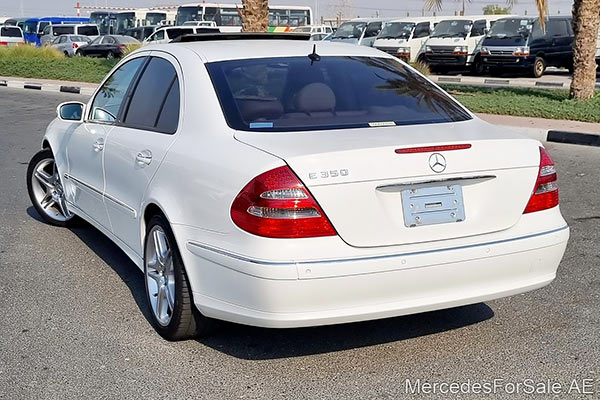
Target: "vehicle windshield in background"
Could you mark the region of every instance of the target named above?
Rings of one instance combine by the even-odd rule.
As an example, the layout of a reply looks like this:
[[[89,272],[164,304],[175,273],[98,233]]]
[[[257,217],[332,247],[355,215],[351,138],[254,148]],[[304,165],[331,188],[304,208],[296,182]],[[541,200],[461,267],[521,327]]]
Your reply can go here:
[[[438,123],[464,121],[471,118],[469,114],[448,96],[428,81],[394,59],[365,57],[323,56],[316,62],[307,57],[294,57],[238,60],[209,63],[207,67],[216,89],[224,113],[228,123],[233,129],[255,131],[295,131]]]
[[[469,33],[472,25],[472,21],[464,20],[447,20],[441,22],[437,24],[431,37],[437,37],[441,38],[448,37],[466,37]]]
[[[378,37],[380,39],[409,39],[415,26],[415,23],[399,22],[395,22],[386,24],[380,33]]]
[[[202,20],[202,7],[192,6],[194,7],[179,7],[177,12],[177,16],[176,25],[182,25],[188,21],[195,21]]]
[[[344,22],[332,36],[333,39],[358,38],[360,37],[367,24],[366,22]]]
[[[489,33],[488,32],[488,37],[494,37],[501,38],[506,37],[508,38],[518,36],[527,36],[530,34],[532,27],[534,21],[526,19],[516,18],[512,18],[508,19],[502,19],[497,21],[492,27]]]
[[[159,13],[161,12],[155,13],[150,13],[150,12],[146,14],[146,21],[148,25],[159,25],[162,21],[166,21],[167,17],[166,13]]]
[[[37,32],[38,26],[38,22],[25,22],[23,26],[23,32],[26,33],[39,33]]]
[[[9,37],[16,37],[21,38],[22,34],[20,29],[15,27],[1,27],[0,30],[0,36]]]

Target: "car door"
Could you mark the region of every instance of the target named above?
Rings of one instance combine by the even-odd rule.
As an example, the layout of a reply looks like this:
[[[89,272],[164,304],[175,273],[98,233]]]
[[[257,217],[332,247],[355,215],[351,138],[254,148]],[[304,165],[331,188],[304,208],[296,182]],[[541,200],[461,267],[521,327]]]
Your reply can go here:
[[[105,201],[114,234],[131,249],[141,256],[142,248],[140,233],[143,199],[148,186],[161,163],[168,149],[176,137],[180,115],[180,89],[181,75],[177,62],[168,56],[151,54],[151,58],[145,66],[129,97],[129,104],[123,109],[122,120],[110,133],[107,139],[105,154],[105,170],[106,178]]]
[[[110,230],[109,221],[103,198],[104,186],[104,150],[107,136],[114,125],[130,85],[144,61],[144,58],[136,58],[120,66],[103,84],[98,90],[89,105],[86,119],[72,132],[67,140],[66,151],[68,166],[68,173],[65,180],[67,201],[81,211],[98,224]]]
[[[570,32],[567,20],[560,18],[553,18],[548,20],[547,27],[546,38],[548,46],[547,55],[547,65],[555,66],[559,66],[563,64],[563,58],[568,55],[572,48],[572,36]]]

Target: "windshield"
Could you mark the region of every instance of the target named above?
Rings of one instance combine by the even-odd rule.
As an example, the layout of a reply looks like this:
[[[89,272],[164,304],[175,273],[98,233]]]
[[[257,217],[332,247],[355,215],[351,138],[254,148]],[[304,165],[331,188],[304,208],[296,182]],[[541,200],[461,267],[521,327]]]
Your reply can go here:
[[[202,7],[180,7],[177,12],[176,25],[182,25],[188,21],[195,21],[202,20],[203,15],[202,14]]]
[[[23,26],[23,32],[26,33],[33,34],[37,33],[38,23],[37,21],[31,22],[25,22]]]
[[[399,22],[394,22],[385,25],[378,37],[382,39],[404,39],[408,40],[412,33],[415,26],[415,23]]]
[[[93,12],[90,16],[90,23],[98,26],[99,30],[99,33],[103,35],[113,33],[111,29],[116,23],[116,15],[111,13],[103,12]]]
[[[469,33],[472,25],[472,21],[468,20],[446,20],[448,21],[443,21],[437,24],[431,37],[466,37]]]
[[[366,22],[344,22],[338,29],[331,38],[337,39],[354,38],[359,38],[361,35],[367,24]]]
[[[129,29],[135,27],[135,13],[133,12],[129,12],[125,13],[119,13],[117,16],[117,34],[121,34],[125,32]]]
[[[146,24],[149,25],[159,25],[162,21],[166,21],[167,17],[166,13],[154,12],[150,13],[146,13]]]
[[[513,37],[522,35],[527,37],[531,32],[532,26],[534,21],[526,19],[512,18],[510,19],[502,19],[497,21],[492,27],[488,35],[490,37]]]
[[[298,57],[235,60],[209,63],[207,66],[228,123],[233,129],[256,131],[297,131],[454,122],[470,119],[470,115],[448,96],[425,78],[413,72],[394,59],[365,57],[323,56],[318,62],[304,56]]]

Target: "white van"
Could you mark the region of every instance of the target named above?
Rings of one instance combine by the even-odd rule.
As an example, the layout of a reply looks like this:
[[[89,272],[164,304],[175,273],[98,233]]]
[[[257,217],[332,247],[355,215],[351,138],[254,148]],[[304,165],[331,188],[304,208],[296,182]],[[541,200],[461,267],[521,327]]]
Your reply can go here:
[[[40,41],[42,46],[49,45],[59,36],[64,35],[69,35],[86,36],[93,40],[100,35],[100,33],[97,25],[93,24],[54,24],[46,26],[40,36]]]
[[[7,46],[14,46],[24,44],[24,39],[23,32],[20,27],[14,26],[0,26],[0,47]]]
[[[292,32],[295,33],[310,33],[311,35],[316,34],[324,34],[326,35],[332,33],[333,31],[332,27],[327,25],[314,25],[310,26],[303,26],[295,28]]]
[[[200,26],[174,26],[172,27],[165,27],[157,29],[154,33],[144,40],[143,45],[154,44],[163,44],[168,43],[181,36],[190,34],[211,33],[220,33],[219,28]]]
[[[332,35],[330,40],[336,42],[342,42],[368,46],[372,47],[378,34],[379,34],[384,24],[392,19],[359,18],[356,18],[341,24],[333,35]]]
[[[419,54],[418,59],[429,65],[433,70],[450,69],[470,69],[477,70],[479,45],[495,21],[503,18],[510,17],[510,15],[486,15],[484,16],[471,16],[451,17],[441,20],[436,26],[433,32],[425,43]]]
[[[391,20],[385,24],[374,42],[374,47],[406,61],[415,62],[419,52],[433,31],[437,22],[442,19],[439,17],[425,17],[413,18],[407,17],[407,18]]]

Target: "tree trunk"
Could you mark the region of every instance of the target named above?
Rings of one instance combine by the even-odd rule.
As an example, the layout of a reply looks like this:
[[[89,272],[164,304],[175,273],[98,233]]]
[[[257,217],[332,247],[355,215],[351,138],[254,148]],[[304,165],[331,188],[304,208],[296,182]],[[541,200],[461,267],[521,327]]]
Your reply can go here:
[[[573,6],[573,27],[575,35],[574,50],[574,72],[570,92],[571,98],[582,100],[593,98],[595,92],[596,72],[597,68],[595,58],[597,40],[600,23],[600,0],[575,0]]]
[[[242,14],[242,32],[267,32],[269,26],[268,15],[268,0],[242,0],[243,9]]]

